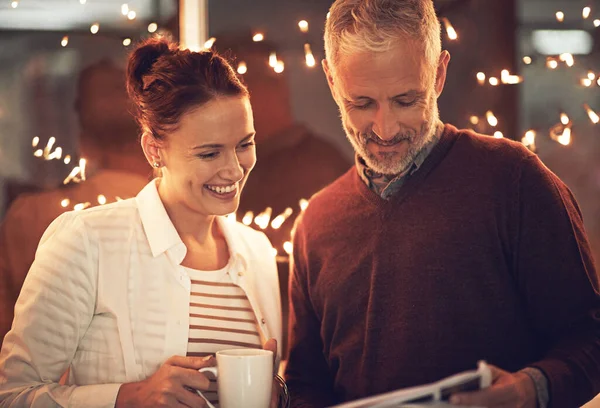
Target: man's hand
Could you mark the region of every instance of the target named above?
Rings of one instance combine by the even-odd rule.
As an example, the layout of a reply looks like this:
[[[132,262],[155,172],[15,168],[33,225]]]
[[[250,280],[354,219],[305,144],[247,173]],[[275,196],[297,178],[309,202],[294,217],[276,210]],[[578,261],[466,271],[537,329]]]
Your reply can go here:
[[[489,367],[492,373],[492,385],[486,389],[474,392],[460,393],[452,395],[449,402],[455,405],[484,407],[489,408],[536,408],[537,404],[537,397],[535,387],[532,379],[526,373],[510,373],[502,370],[494,366],[490,365]]]

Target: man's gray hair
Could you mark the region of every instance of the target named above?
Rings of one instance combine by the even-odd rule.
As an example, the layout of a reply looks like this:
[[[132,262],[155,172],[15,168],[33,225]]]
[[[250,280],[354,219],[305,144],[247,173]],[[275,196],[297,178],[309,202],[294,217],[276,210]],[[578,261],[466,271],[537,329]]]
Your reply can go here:
[[[324,37],[326,58],[332,70],[339,61],[340,55],[347,55],[363,51],[383,52],[387,51],[400,39],[409,39],[423,44],[427,62],[433,67],[437,66],[438,59],[441,52],[441,26],[434,9],[433,0],[336,0],[331,7],[326,24]]]

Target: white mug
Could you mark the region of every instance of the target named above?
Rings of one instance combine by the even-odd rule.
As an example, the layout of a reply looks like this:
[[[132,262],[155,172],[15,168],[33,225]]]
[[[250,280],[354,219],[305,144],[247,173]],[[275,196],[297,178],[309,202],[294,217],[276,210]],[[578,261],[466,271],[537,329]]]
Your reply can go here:
[[[210,372],[217,378],[218,386],[219,404],[221,408],[269,408],[273,381],[273,351],[258,349],[231,349],[217,352],[216,356],[217,366],[202,368],[199,372]]]

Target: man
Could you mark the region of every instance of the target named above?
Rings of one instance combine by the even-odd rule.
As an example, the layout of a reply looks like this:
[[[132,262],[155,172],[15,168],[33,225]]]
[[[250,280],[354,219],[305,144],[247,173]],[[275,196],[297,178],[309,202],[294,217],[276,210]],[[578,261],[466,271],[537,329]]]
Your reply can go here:
[[[76,108],[81,128],[80,141],[81,156],[88,160],[88,180],[77,184],[73,183],[50,191],[20,196],[13,202],[0,226],[0,343],[12,325],[14,305],[33,259],[41,236],[52,221],[63,212],[70,210],[77,204],[98,205],[98,196],[102,195],[109,202],[135,196],[148,181],[150,171],[137,141],[137,126],[130,113],[130,103],[126,95],[124,71],[106,59],[84,69],[79,78]]]
[[[475,369],[478,359],[492,364],[493,385],[482,391],[452,395],[450,403],[469,406],[502,407],[573,407],[582,405],[600,391],[600,319],[599,284],[577,204],[567,187],[532,154],[518,143],[462,131],[438,121],[437,99],[443,90],[450,55],[441,49],[440,28],[431,0],[338,0],[332,5],[325,31],[326,60],[322,62],[333,96],[339,107],[344,128],[356,151],[356,166],[313,198],[295,229],[290,296],[290,354],[286,374],[295,407],[322,407],[384,392],[427,383],[464,370]]]

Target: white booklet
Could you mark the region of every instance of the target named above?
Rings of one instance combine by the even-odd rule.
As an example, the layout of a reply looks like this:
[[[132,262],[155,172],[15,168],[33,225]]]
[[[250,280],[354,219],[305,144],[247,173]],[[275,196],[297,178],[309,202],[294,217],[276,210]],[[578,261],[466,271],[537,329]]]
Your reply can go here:
[[[389,408],[408,407],[425,406],[438,406],[437,403],[447,401],[453,393],[474,391],[486,388],[491,385],[492,379],[491,371],[485,362],[479,361],[477,370],[459,373],[430,384],[403,389],[382,394],[334,406],[329,408]]]

